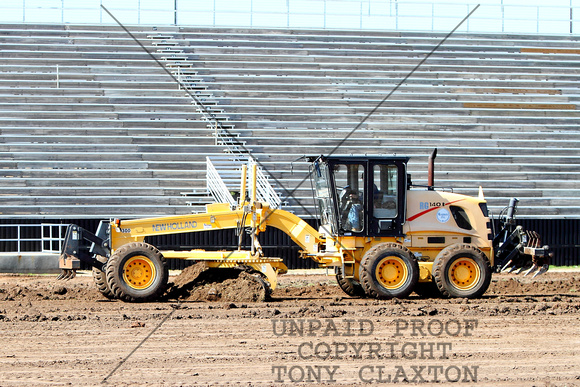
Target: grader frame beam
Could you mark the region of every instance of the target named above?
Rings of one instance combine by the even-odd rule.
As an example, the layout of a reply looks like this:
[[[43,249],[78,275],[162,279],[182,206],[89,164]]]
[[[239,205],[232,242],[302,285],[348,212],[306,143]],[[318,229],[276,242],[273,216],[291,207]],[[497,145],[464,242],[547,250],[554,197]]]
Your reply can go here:
[[[319,233],[307,223],[295,215],[283,210],[271,210],[265,203],[255,203],[244,208],[231,210],[228,204],[212,204],[206,206],[207,213],[177,216],[120,221],[116,219],[111,223],[110,238],[112,252],[124,245],[133,242],[143,242],[146,237],[173,234],[177,232],[196,232],[214,230],[251,228],[252,250],[222,251],[209,251],[198,249],[187,251],[162,251],[163,256],[167,259],[178,259],[204,261],[211,267],[220,268],[244,265],[249,266],[263,273],[267,277],[273,290],[276,286],[276,273],[283,274],[288,270],[280,258],[263,257],[257,235],[269,226],[279,229],[291,237],[291,239],[301,247],[306,255],[312,255],[316,253],[321,237]],[[333,256],[334,260],[340,260],[339,256]]]
[[[269,226],[279,229],[286,234],[303,249],[303,255],[315,258],[320,243],[324,240],[317,230],[297,216],[284,210],[272,209],[266,204],[256,201],[256,164],[251,169],[251,193],[250,202],[245,201],[247,166],[243,166],[242,171],[240,204],[234,209],[227,203],[207,204],[205,213],[127,220],[116,219],[101,225],[100,229],[106,228],[107,237],[95,235],[75,225],[67,230],[77,236],[68,237],[61,256],[60,266],[65,272],[62,278],[72,278],[72,273],[80,267],[80,260],[87,262],[99,270],[104,270],[104,266],[98,255],[110,257],[119,248],[133,242],[143,243],[146,237],[183,233],[228,229],[237,229],[240,233],[247,227],[251,232],[251,250],[242,250],[240,246],[237,251],[209,251],[198,249],[187,251],[160,251],[165,259],[175,259],[203,261],[211,268],[228,268],[240,266],[248,266],[261,273],[267,278],[271,288],[275,289],[277,282],[277,274],[284,274],[288,270],[280,258],[264,257],[257,236]],[[90,241],[97,254],[93,255],[79,247],[83,239]],[[340,261],[340,256],[336,254],[330,255],[326,254],[319,260],[328,263]]]

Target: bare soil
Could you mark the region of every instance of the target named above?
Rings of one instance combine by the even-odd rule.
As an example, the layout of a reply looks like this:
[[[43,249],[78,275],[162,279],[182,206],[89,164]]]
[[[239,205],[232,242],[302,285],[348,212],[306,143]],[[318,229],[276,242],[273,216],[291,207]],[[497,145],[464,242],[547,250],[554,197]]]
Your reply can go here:
[[[226,301],[249,302],[265,301],[270,289],[265,287],[266,283],[265,281],[260,282],[256,277],[246,272],[235,269],[210,269],[202,262],[198,262],[182,271],[182,273],[173,280],[166,296],[168,300],[175,299],[181,301]]]
[[[152,303],[128,303],[104,298],[97,290],[90,275],[63,282],[55,282],[55,276],[30,276],[0,275],[0,385],[119,385],[123,386],[158,385],[354,385],[369,384],[444,385],[457,381],[454,385],[519,386],[580,386],[580,272],[550,272],[535,279],[512,275],[494,275],[490,288],[482,299],[422,299],[413,294],[409,299],[378,300],[349,298],[341,291],[333,277],[317,275],[288,275],[279,277],[279,286],[268,301],[252,301],[262,298],[262,286],[248,273],[238,273],[238,278],[216,281],[199,268],[170,279],[174,283],[166,300]]]

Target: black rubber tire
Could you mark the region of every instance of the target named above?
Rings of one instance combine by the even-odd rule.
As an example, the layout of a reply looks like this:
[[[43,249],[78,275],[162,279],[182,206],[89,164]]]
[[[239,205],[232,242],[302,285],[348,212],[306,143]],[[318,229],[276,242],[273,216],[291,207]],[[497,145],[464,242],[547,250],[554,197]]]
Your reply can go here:
[[[475,246],[464,244],[456,244],[447,247],[440,252],[436,258],[433,265],[433,276],[438,289],[444,297],[467,298],[477,298],[484,294],[488,288],[491,281],[492,270],[488,259],[484,253]],[[469,289],[462,289],[455,285],[449,277],[449,270],[456,261],[461,258],[465,258],[471,261],[479,269],[479,274],[474,283]]]
[[[429,282],[418,282],[413,291],[422,298],[441,298],[442,296],[441,292],[440,292],[435,283],[433,281]]]
[[[363,298],[367,296],[361,284],[358,282],[350,278],[344,278],[342,275],[342,270],[340,267],[336,267],[335,270],[336,275],[336,279],[340,288],[348,295],[352,297],[359,297]]]
[[[360,269],[360,276],[361,284],[367,295],[374,298],[384,299],[391,298],[405,298],[412,292],[418,282],[419,272],[419,268],[417,260],[410,250],[400,244],[394,243],[382,243],[373,247],[363,256]],[[402,284],[396,288],[392,289],[385,287],[376,276],[377,268],[386,257],[395,257],[400,259],[404,264],[407,271],[407,275]]]
[[[92,272],[93,278],[99,292],[108,299],[114,299],[116,298],[109,286],[106,277],[106,273],[97,268],[93,267]]]
[[[164,258],[158,249],[151,245],[141,242],[133,242],[125,245],[116,250],[108,262],[106,271],[108,284],[115,297],[127,302],[139,302],[153,300],[162,296],[167,289],[169,273],[167,264]],[[151,284],[145,288],[138,289],[128,284],[124,276],[125,265],[131,258],[141,256],[148,260],[155,270],[155,275],[151,277]]]

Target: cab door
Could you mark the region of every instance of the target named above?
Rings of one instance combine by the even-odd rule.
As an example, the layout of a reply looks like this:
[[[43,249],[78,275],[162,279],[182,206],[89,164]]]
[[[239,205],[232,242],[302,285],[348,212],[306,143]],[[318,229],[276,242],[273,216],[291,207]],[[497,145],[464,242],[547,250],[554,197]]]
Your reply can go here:
[[[333,161],[330,167],[332,168],[335,210],[338,228],[338,234],[347,236],[352,235],[361,236],[368,235],[366,210],[367,206],[365,202],[367,201],[366,188],[369,185],[365,179],[365,171],[367,168],[367,164],[365,160],[361,160],[349,158],[342,158]]]
[[[368,236],[403,236],[402,230],[405,216],[407,181],[406,166],[404,162],[397,160],[390,160],[388,161],[373,161],[369,163],[369,172],[370,176],[367,187],[368,197],[367,201],[368,205]]]

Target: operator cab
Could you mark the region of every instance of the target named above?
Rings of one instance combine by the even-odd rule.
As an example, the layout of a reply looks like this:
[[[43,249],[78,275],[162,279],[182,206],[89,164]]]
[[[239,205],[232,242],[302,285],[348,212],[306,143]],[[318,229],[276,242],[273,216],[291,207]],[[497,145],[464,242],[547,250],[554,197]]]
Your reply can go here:
[[[407,186],[407,167],[408,157],[354,156],[320,156],[311,160],[317,206],[323,226],[330,225],[330,232],[334,235],[375,236],[402,236],[405,217],[405,205]]]

